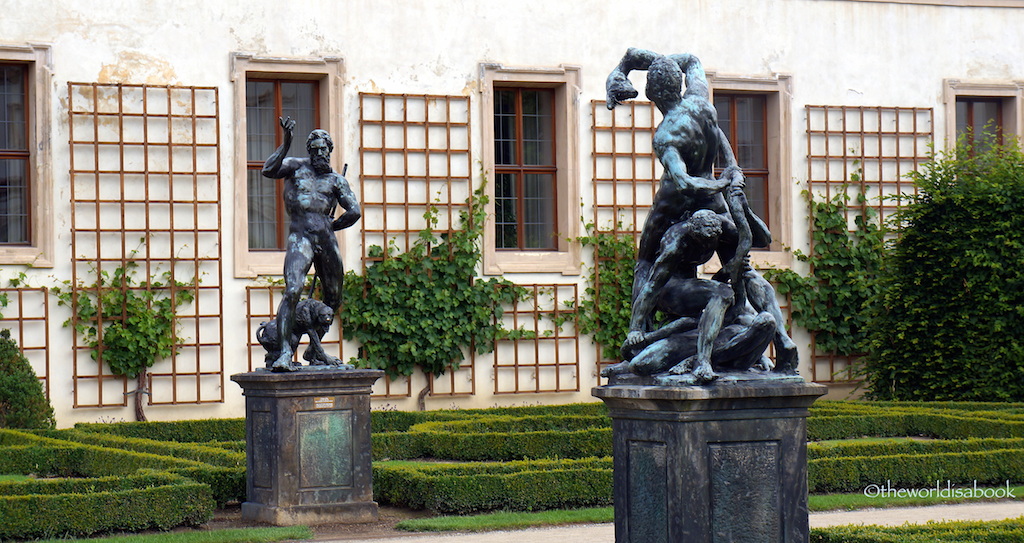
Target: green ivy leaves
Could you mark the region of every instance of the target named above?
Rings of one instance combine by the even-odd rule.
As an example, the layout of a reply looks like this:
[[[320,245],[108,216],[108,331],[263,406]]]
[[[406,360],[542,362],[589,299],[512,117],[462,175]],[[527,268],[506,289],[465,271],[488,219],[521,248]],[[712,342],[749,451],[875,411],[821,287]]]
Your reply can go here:
[[[594,224],[587,223],[586,227],[588,234],[577,239],[582,245],[593,247],[595,254],[595,266],[590,268],[587,278],[588,286],[585,291],[586,296],[579,301],[578,324],[580,332],[591,335],[595,341],[602,346],[602,357],[606,360],[618,360],[620,347],[630,329],[632,288],[636,258],[636,243],[632,235],[597,231]]]
[[[401,252],[393,241],[385,248],[375,246],[368,249],[369,257],[382,259],[367,267],[363,276],[350,271],[345,276],[345,302],[342,312],[345,339],[361,342],[364,365],[383,370],[392,378],[411,375],[418,365],[425,373],[436,376],[458,369],[469,348],[474,345],[478,353],[491,352],[496,340],[521,337],[527,332],[520,330],[508,330],[501,323],[503,306],[525,298],[527,290],[505,279],[476,279],[476,270],[481,258],[479,242],[485,224],[487,200],[482,185],[468,201],[468,210],[460,214],[461,229],[437,236],[431,229],[437,224],[437,208],[431,208],[425,215],[428,226],[422,230],[407,251]]]
[[[790,269],[764,271],[765,277],[774,282],[779,293],[790,296],[792,317],[797,324],[815,333],[815,347],[822,352],[848,356],[863,352],[867,317],[864,306],[875,294],[877,287],[875,281],[883,254],[885,233],[868,207],[868,215],[854,214],[855,229],[851,232],[847,220],[851,208],[847,191],[843,188],[828,201],[817,201],[807,192],[811,208],[813,250],[810,255],[794,250],[797,259],[810,264],[811,274],[805,277]]]
[[[59,304],[70,307],[75,313],[75,318],[64,322],[65,327],[74,324],[76,331],[92,350],[91,356],[95,360],[101,359],[108,364],[113,374],[134,378],[161,359],[169,357],[181,341],[176,335],[175,313],[178,306],[193,301],[194,295],[190,284],[172,281],[171,272],[167,271],[159,275],[156,281],[139,281],[134,277],[139,262],[129,261],[124,266],[116,268],[112,273],[105,270],[99,272],[94,283],[74,286],[68,281],[54,290]]]

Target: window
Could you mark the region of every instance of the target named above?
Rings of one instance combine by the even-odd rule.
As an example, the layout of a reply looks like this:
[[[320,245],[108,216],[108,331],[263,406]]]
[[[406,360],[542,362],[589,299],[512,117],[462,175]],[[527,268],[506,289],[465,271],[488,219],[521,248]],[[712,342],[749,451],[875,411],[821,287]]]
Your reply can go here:
[[[994,98],[974,97],[957,97],[955,107],[957,138],[967,138],[967,142],[974,149],[980,149],[995,144],[1002,143],[1003,105],[1003,100]]]
[[[769,168],[767,137],[767,100],[765,95],[755,94],[733,94],[719,93],[714,96],[714,104],[718,112],[719,124],[731,144],[739,166],[743,171],[745,177],[747,198],[752,211],[767,224],[771,219],[768,202],[770,173]]]
[[[282,180],[273,180],[262,176],[261,171],[265,161],[283,141],[283,131],[279,125],[279,118],[290,117],[296,120],[295,137],[288,156],[299,157],[308,156],[300,136],[320,127],[317,103],[318,83],[307,81],[248,79],[246,83],[246,122],[248,246],[250,250],[284,250],[287,225],[287,214],[281,202]]]
[[[482,66],[482,104],[484,141],[483,158],[489,200],[488,219],[484,239],[484,269],[487,274],[526,272],[555,272],[572,275],[580,272],[578,244],[573,241],[579,234],[579,204],[577,138],[578,120],[579,68],[565,66],[552,69],[518,69],[489,64]]]
[[[28,245],[30,241],[29,214],[29,196],[30,180],[27,109],[28,85],[27,67],[23,64],[0,64],[0,244],[15,245]]]
[[[787,75],[774,75],[770,77],[742,77],[724,76],[708,71],[713,103],[718,111],[720,126],[732,145],[733,151],[746,179],[746,195],[751,208],[769,227],[773,240],[768,250],[757,251],[752,257],[756,266],[789,266],[789,257],[782,247],[791,243],[793,183],[790,172],[790,94],[791,78]]]
[[[997,83],[973,83],[950,79],[943,82],[946,107],[946,131],[947,147],[951,148],[958,138],[966,137],[970,145],[975,148],[981,146],[1004,142],[1007,136],[1019,136],[1024,122],[1020,105],[1024,97],[1024,83],[1001,84]]]
[[[49,48],[44,46],[12,47],[0,46],[0,264],[27,264],[36,267],[51,267],[53,243],[52,214],[52,180],[49,141],[50,120],[49,101],[52,90],[50,69]]]
[[[494,90],[495,202],[496,249],[538,249],[551,250],[556,248],[555,227],[556,222],[555,203],[557,199],[555,154],[554,93],[551,89],[499,88]]]
[[[260,275],[280,275],[283,269],[284,249],[288,219],[281,200],[281,181],[264,178],[261,173],[264,161],[282,142],[283,132],[279,124],[279,117],[292,117],[297,123],[289,156],[306,157],[305,138],[312,129],[321,128],[330,132],[335,142],[334,163],[340,162],[341,125],[340,121],[342,61],[336,58],[304,59],[260,58],[236,52],[232,57],[232,78],[234,85],[235,147],[235,220],[234,243],[236,277],[254,277]]]

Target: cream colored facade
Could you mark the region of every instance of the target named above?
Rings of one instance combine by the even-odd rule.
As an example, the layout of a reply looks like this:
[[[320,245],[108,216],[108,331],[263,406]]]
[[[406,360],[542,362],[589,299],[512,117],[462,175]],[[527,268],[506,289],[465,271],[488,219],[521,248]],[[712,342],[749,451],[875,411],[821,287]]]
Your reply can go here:
[[[955,132],[953,109],[958,96],[981,96],[1001,100],[1003,128],[1016,135],[1024,126],[1024,1],[902,1],[792,0],[644,1],[628,6],[596,1],[332,1],[292,4],[255,0],[244,2],[7,0],[0,22],[0,63],[28,64],[32,163],[32,245],[0,248],[0,282],[25,273],[30,287],[52,287],[73,277],[72,148],[70,128],[77,84],[130,84],[211,89],[216,95],[194,107],[216,104],[215,153],[203,159],[219,184],[219,204],[197,207],[203,221],[216,214],[220,241],[196,250],[218,255],[220,319],[214,338],[220,346],[218,375],[194,385],[203,403],[191,395],[146,408],[151,420],[242,416],[244,399],[229,376],[249,369],[252,324],[247,317],[247,288],[280,271],[281,254],[248,251],[245,215],[245,78],[259,75],[320,81],[319,99],[335,142],[334,166],[350,163],[348,176],[358,190],[368,97],[373,94],[457,97],[466,124],[450,133],[466,139],[467,155],[458,159],[452,174],[479,182],[481,171],[493,180],[492,90],[503,83],[557,89],[556,123],[559,128],[558,229],[567,239],[581,234],[603,192],[593,184],[607,142],[594,135],[607,114],[592,104],[604,99],[604,79],[630,45],[665,53],[689,52],[701,57],[715,93],[764,93],[767,97],[766,131],[772,172],[768,206],[777,246],[754,257],[761,266],[793,266],[787,247],[807,249],[807,206],[801,195],[815,171],[817,106],[873,112],[878,108],[917,108],[901,148],[881,150],[897,167],[879,165],[880,177],[905,174],[922,153],[925,138],[941,149]],[[546,372],[519,368],[517,379],[570,380],[566,391],[505,393],[491,357],[478,361],[472,375],[456,372],[454,388],[463,391],[475,379],[475,394],[428,395],[425,406],[435,408],[593,401],[589,390],[598,384],[596,348],[583,336],[577,347],[557,356],[577,356],[576,365]],[[72,377],[72,331],[60,325],[71,314],[49,294],[46,349],[28,353],[39,373],[45,376],[60,427],[83,421],[131,419],[131,407],[75,407],[94,385]],[[481,274],[499,274],[518,283],[586,286],[584,275],[594,256],[569,240],[547,254],[498,252],[490,235]],[[358,269],[365,249],[360,231],[378,219],[369,212],[354,228],[340,232],[347,267]],[[375,407],[412,409],[426,380],[421,374],[406,386],[412,395],[375,398]],[[811,374],[807,333],[797,330],[794,337],[803,345],[802,374]],[[830,148],[864,145],[864,139],[838,139]],[[863,135],[876,128],[847,126],[843,129]],[[154,371],[172,372],[164,361]],[[500,348],[497,357],[518,356]],[[28,334],[42,334],[37,323]],[[632,77],[642,89],[642,75]]]

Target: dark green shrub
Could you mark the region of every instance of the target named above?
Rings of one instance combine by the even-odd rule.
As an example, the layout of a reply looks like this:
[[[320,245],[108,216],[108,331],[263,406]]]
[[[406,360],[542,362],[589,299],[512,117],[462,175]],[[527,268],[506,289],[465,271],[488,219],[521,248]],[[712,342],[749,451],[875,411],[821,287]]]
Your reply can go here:
[[[54,426],[53,410],[44,393],[42,386],[28,361],[20,352],[15,342],[11,339],[9,330],[0,330],[0,428],[50,428]]]
[[[880,294],[872,301],[868,326],[869,348],[864,366],[871,394],[875,399],[1017,401],[1024,399],[1024,301],[1024,157],[1015,143],[975,151],[961,144],[952,154],[937,156],[913,177],[921,193],[899,214],[898,238],[884,259],[879,283]]]
[[[524,511],[606,505],[611,504],[612,488],[612,458],[590,458],[577,460],[543,460],[512,462],[460,464],[437,464],[426,466],[417,466],[378,464],[374,466],[374,497],[382,503],[417,509],[426,509],[438,513],[463,514],[496,510]]]
[[[61,479],[0,483],[0,541],[11,538],[87,536],[95,533],[114,530],[128,530],[135,531],[153,528],[166,530],[181,525],[198,525],[212,517],[213,505],[209,487],[180,476],[167,473],[141,473],[133,476],[83,479]]]
[[[163,441],[170,441],[188,443],[204,443],[216,441],[232,441],[245,440],[245,418],[229,418],[227,419],[204,419],[161,422],[83,423],[76,424],[75,428],[83,431],[101,433]]]

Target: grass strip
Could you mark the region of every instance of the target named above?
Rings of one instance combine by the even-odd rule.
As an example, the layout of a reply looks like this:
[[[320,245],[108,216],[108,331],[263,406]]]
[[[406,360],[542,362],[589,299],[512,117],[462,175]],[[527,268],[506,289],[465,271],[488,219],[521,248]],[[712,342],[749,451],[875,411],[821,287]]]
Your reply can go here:
[[[871,508],[907,507],[974,502],[1002,501],[996,498],[945,497],[928,495],[924,496],[910,497],[887,496],[883,497],[870,497],[861,492],[856,493],[824,494],[809,496],[808,507],[811,511],[830,511],[843,510],[850,511]],[[1012,486],[1008,488],[1017,501],[1024,500],[1024,486]],[[985,488],[994,488],[1006,490],[1006,486],[1001,487],[979,487],[979,491]]]
[[[443,516],[405,520],[396,525],[396,529],[413,532],[476,532],[523,529],[534,527],[589,523],[608,523],[614,521],[614,510],[611,506],[569,510],[553,510],[537,512],[502,512],[465,516]],[[812,511],[830,511],[843,510],[850,511],[862,509],[920,506],[961,503],[979,501],[995,501],[975,498],[907,497],[869,497],[861,493],[809,495],[808,508]],[[1010,490],[1019,500],[1024,499],[1024,486],[1011,486]]]
[[[428,532],[458,531],[467,532],[477,532],[518,529],[524,529],[533,527],[571,524],[598,523],[612,522],[614,518],[613,507],[599,507],[565,510],[552,510],[537,512],[501,512],[467,516],[444,516],[406,520],[398,523],[396,529],[405,531]]]
[[[79,541],[93,543],[258,543],[291,540],[306,540],[314,537],[312,530],[305,526],[253,528],[196,531],[170,532],[165,533],[115,536],[84,539],[55,539],[33,542],[36,543],[67,543],[73,541]]]

